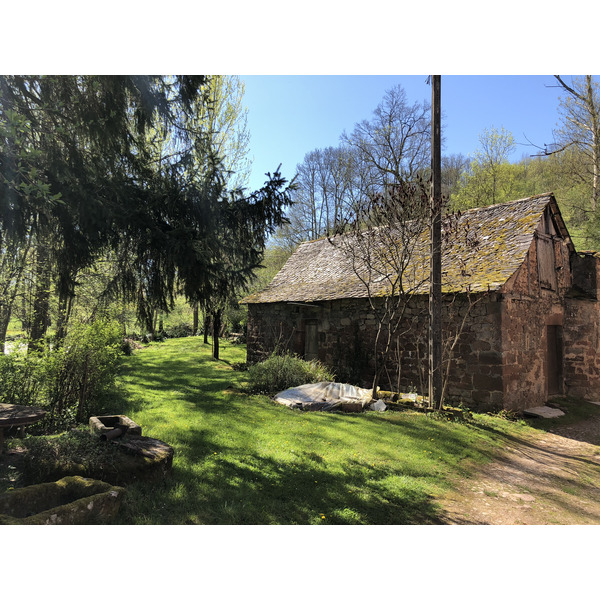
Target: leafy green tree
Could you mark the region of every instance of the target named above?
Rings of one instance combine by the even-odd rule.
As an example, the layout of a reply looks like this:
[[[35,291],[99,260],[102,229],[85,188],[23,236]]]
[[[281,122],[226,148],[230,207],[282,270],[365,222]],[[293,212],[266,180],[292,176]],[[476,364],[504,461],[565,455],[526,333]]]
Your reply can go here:
[[[112,243],[124,227],[137,225],[149,229],[139,217],[158,180],[165,177],[151,162],[147,132],[160,123],[168,123],[172,128],[190,110],[193,99],[202,93],[205,77],[119,77],[8,76],[0,78],[0,119],[5,134],[1,148],[2,196],[6,199],[2,225],[7,233],[21,238],[26,218],[32,221],[31,235],[41,264],[51,264],[59,303],[59,331],[64,331],[77,273],[82,269],[90,266],[101,251]],[[43,312],[48,286],[45,278],[39,278],[37,307]],[[178,127],[178,143],[183,146],[197,143],[183,127]],[[180,164],[186,153],[173,154],[170,165]],[[35,326],[32,332],[34,340],[42,334],[44,327]],[[40,323],[46,320],[40,312]]]
[[[453,209],[466,209],[500,203],[514,198],[516,180],[519,176],[518,169],[509,163],[508,158],[515,146],[514,139],[511,133],[503,129],[491,128],[482,132],[479,137],[480,147],[475,153],[463,177],[459,191],[454,195],[452,205]]]

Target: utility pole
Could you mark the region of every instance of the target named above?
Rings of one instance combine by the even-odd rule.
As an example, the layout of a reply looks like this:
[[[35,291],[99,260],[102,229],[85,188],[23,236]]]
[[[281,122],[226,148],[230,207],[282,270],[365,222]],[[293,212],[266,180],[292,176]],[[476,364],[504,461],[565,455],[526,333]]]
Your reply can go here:
[[[429,302],[429,407],[436,409],[441,408],[442,400],[441,396],[442,388],[442,329],[441,306],[442,302],[441,293],[441,159],[441,75],[433,75],[431,79],[432,83],[432,128],[431,157],[432,179],[430,203],[431,218],[430,223],[430,279]]]

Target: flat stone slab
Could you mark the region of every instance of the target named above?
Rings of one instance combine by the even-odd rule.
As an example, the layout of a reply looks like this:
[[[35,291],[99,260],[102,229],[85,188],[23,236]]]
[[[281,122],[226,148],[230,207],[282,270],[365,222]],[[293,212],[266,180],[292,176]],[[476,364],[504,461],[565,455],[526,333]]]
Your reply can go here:
[[[46,410],[32,406],[26,406],[11,404],[6,404],[0,403],[0,427],[7,427],[11,426],[32,424],[42,419],[46,415]]]
[[[540,407],[535,407],[524,410],[523,413],[526,416],[538,417],[547,418],[555,418],[559,417],[564,416],[564,412],[558,409],[552,408],[545,406],[538,406]]]
[[[596,401],[587,401],[590,403],[595,405],[600,406],[600,402]]]
[[[141,456],[154,462],[164,462],[170,468],[173,459],[174,451],[172,447],[163,441],[147,437],[141,436],[136,438],[113,442],[121,448],[131,455]]]

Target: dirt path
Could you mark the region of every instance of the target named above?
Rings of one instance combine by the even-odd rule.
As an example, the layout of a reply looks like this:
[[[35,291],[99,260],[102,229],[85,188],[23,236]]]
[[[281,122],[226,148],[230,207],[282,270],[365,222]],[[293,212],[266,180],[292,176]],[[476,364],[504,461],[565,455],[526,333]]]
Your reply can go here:
[[[553,428],[554,433],[540,433],[540,437],[526,442],[512,438],[506,439],[506,449],[501,458],[480,468],[471,478],[456,482],[457,488],[441,502],[446,512],[445,522],[449,524],[600,524],[600,416],[572,426]]]

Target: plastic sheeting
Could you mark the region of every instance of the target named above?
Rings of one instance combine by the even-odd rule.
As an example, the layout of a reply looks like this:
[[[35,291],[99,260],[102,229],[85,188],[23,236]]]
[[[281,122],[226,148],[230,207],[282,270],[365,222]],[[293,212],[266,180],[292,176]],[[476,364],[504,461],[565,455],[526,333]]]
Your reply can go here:
[[[307,384],[282,391],[275,396],[274,401],[290,407],[305,410],[325,411],[337,409],[352,411],[360,411],[373,403],[372,390],[361,388],[346,384],[331,382],[322,382],[313,384]],[[380,406],[374,410],[381,410]]]

